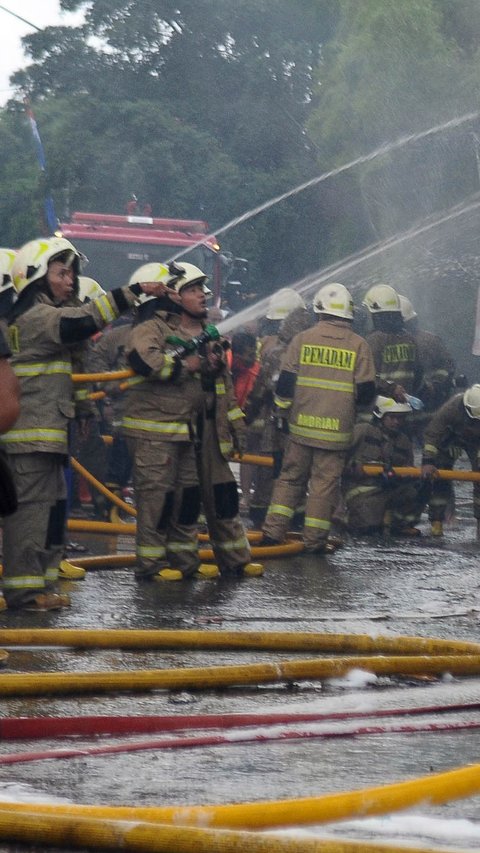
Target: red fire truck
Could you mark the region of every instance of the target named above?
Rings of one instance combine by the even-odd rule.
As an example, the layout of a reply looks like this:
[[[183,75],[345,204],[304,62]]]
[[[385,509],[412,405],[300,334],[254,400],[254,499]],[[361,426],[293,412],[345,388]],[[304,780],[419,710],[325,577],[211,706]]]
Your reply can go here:
[[[226,252],[222,253],[215,237],[210,234],[206,221],[162,218],[140,215],[123,215],[81,212],[74,212],[69,222],[60,223],[60,233],[68,239],[85,255],[89,262],[85,270],[85,274],[99,281],[106,290],[126,283],[135,269],[143,264],[154,261],[164,262],[174,257],[180,261],[182,257],[202,269],[209,277],[215,305],[219,306],[222,299],[235,311],[241,306],[234,306],[235,294],[229,290],[244,289],[246,284],[245,277],[248,270],[248,263]]]

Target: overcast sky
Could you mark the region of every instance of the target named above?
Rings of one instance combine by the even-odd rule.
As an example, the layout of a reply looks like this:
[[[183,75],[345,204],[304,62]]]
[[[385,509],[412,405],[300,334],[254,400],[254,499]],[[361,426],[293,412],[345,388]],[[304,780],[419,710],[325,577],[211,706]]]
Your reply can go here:
[[[4,104],[13,93],[9,86],[9,75],[28,64],[27,60],[22,50],[21,37],[36,30],[19,20],[0,7],[0,105]],[[41,28],[51,25],[73,25],[81,20],[83,16],[78,13],[61,14],[59,0],[6,0],[1,6]]]

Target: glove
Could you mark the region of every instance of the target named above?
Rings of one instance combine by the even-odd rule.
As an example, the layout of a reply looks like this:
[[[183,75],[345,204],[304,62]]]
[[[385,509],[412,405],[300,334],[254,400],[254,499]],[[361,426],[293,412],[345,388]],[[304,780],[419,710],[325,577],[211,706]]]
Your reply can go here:
[[[276,430],[283,434],[289,434],[289,426],[288,419],[279,415],[272,415],[272,419]]]
[[[380,476],[382,480],[384,486],[388,487],[394,484],[397,478],[396,474],[391,467],[384,466],[384,470]]]
[[[435,465],[431,464],[422,464],[422,479],[432,479],[436,477],[438,473],[438,470]]]
[[[233,443],[235,450],[241,458],[247,451],[247,436],[246,431],[240,430],[234,433],[233,439]]]

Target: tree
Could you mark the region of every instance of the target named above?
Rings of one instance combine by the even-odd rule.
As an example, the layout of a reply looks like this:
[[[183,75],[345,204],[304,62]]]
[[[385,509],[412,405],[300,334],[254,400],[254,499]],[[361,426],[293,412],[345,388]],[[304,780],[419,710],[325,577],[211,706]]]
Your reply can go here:
[[[408,134],[415,134],[477,108],[476,86],[471,85],[477,74],[467,53],[452,36],[454,31],[461,35],[459,8],[469,6],[468,0],[459,0],[454,4],[429,0],[341,0],[342,15],[337,32],[319,72],[321,83],[308,125],[308,132],[318,146],[323,163],[339,165]],[[463,198],[475,181],[475,162],[469,133],[471,125],[466,124],[461,131],[440,134],[381,156],[355,171],[366,217],[371,223],[373,236],[380,237],[410,225],[413,221]]]

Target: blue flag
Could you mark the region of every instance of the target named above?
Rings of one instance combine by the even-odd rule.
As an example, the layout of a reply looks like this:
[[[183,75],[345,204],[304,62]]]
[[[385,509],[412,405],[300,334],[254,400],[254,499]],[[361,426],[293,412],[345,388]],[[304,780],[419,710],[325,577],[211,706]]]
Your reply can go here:
[[[41,171],[46,174],[46,160],[43,146],[36,121],[28,98],[25,98],[24,101],[26,114],[28,118],[34,141],[38,161]],[[55,212],[54,203],[52,197],[47,193],[44,202],[44,207],[46,223],[49,231],[53,234],[57,230],[59,222]]]

